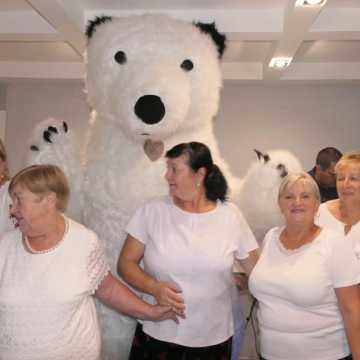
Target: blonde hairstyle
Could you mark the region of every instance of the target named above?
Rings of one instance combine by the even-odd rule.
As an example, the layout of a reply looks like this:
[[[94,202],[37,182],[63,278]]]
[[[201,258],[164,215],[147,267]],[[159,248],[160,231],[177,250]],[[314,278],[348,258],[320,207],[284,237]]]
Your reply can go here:
[[[350,164],[353,165],[358,165],[360,168],[360,151],[357,150],[357,151],[348,152],[342,156],[335,166],[335,173],[337,174],[341,166],[342,167]]]
[[[6,181],[10,179],[8,167],[7,160],[7,155],[5,147],[3,142],[0,137],[0,158],[5,164],[5,169],[4,174],[0,174],[1,175],[3,175],[2,181]]]
[[[55,193],[57,198],[56,205],[57,210],[62,212],[66,209],[70,194],[70,190],[67,178],[61,169],[57,166],[44,164],[45,165],[33,165],[25,168],[16,174],[12,179],[9,186],[9,193],[11,194],[15,186],[19,185],[37,195],[44,195],[51,192]]]
[[[282,196],[283,196],[287,189],[297,182],[300,181],[310,186],[311,192],[319,202],[320,204],[321,198],[321,197],[318,185],[312,177],[312,176],[305,172],[298,172],[300,173],[295,173],[287,175],[282,181],[279,188],[278,198],[278,202]]]

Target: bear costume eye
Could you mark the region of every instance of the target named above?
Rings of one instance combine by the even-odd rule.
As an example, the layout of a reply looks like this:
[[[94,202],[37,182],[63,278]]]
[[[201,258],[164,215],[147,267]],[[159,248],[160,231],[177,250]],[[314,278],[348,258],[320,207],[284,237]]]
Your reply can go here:
[[[194,65],[192,61],[188,59],[184,60],[181,64],[181,68],[185,70],[186,71],[191,71],[193,69]]]
[[[121,51],[118,51],[114,56],[115,61],[120,64],[122,64],[126,63],[127,60],[125,52]]]

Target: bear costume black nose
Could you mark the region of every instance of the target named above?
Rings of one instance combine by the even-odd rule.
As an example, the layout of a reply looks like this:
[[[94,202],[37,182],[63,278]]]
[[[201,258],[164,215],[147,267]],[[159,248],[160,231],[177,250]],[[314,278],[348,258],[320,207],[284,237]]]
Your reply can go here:
[[[157,123],[161,121],[165,114],[165,107],[160,97],[155,95],[145,95],[140,97],[137,101],[135,105],[135,113],[144,123],[152,125]]]

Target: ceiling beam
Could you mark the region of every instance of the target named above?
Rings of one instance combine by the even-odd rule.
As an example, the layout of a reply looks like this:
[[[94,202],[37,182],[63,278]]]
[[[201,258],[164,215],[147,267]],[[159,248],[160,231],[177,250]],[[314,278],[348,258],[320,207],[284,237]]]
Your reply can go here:
[[[83,22],[83,17],[76,1],[71,1],[72,7],[65,8],[64,2],[59,0],[26,0],[33,9],[36,10],[39,15],[46,19],[59,34],[75,51],[81,55],[83,54],[85,47],[85,39],[81,25]],[[80,13],[80,20],[78,18]]]
[[[58,79],[67,80],[78,80],[83,79],[85,71],[85,67],[83,63],[64,63],[52,62],[54,63],[46,62],[14,62],[2,61],[0,64],[0,79],[47,79],[54,80]]]
[[[0,33],[0,42],[61,42],[66,40],[58,34],[52,33],[54,34],[44,33]]]
[[[280,79],[287,70],[289,68],[280,69],[268,67],[270,60],[274,57],[282,57],[293,58],[301,45],[304,38],[319,15],[323,7],[321,6],[315,6],[301,7],[295,5],[296,0],[288,0],[284,13],[283,28],[283,32],[281,37],[274,45],[268,56],[264,59],[264,79]]]

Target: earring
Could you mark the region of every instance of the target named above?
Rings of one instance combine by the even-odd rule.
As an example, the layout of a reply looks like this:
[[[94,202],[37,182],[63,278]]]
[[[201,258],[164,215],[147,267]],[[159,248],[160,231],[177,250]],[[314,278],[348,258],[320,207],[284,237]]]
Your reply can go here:
[[[200,187],[200,182],[196,183],[196,186],[199,187]]]

